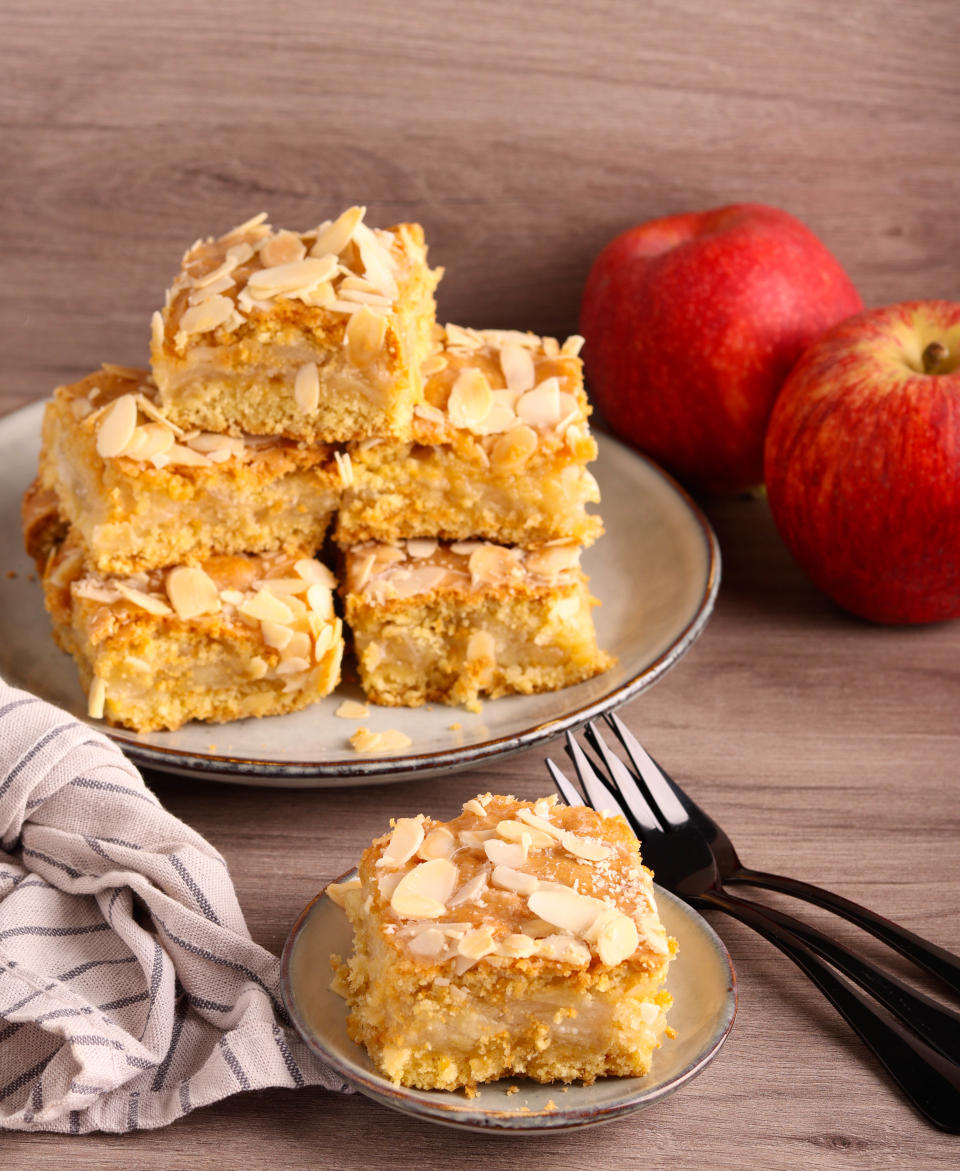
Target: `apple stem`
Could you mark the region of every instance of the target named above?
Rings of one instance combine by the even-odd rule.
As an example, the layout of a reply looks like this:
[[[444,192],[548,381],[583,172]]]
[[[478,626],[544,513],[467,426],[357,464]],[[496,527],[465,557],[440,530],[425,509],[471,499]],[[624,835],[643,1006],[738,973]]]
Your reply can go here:
[[[943,362],[950,355],[947,347],[938,341],[932,341],[924,349],[922,355],[922,364],[924,373],[931,375],[937,374]]]

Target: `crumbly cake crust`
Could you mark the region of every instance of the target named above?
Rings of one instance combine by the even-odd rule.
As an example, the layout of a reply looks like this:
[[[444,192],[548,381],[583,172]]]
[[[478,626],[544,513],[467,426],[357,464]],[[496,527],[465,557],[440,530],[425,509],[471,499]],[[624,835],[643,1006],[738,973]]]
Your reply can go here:
[[[234,433],[281,434],[302,440],[334,442],[374,435],[409,436],[414,405],[424,397],[420,368],[429,351],[435,306],[433,292],[443,270],[429,270],[422,227],[404,223],[384,231],[366,226],[363,208],[352,207],[335,220],[305,233],[273,229],[262,214],[217,239],[198,240],[187,252],[161,312],[154,314],[151,345],[152,367],[169,417],[181,426]]]
[[[59,387],[45,410],[39,472],[41,486],[56,492],[64,516],[83,538],[93,567],[105,573],[131,573],[178,563],[198,563],[215,554],[320,548],[337,505],[343,481],[332,449],[321,445],[306,445],[277,437],[230,436],[182,429],[171,423],[160,407],[156,387],[146,370],[108,365],[72,385]]]
[[[613,660],[597,648],[586,577],[579,568],[580,547],[567,541],[529,551],[477,541],[446,544],[432,539],[415,539],[390,545],[366,544],[350,549],[344,557],[345,616],[352,633],[360,678],[367,696],[379,705],[417,706],[434,701],[477,708],[479,697],[554,690],[580,682],[609,668]]]
[[[334,956],[335,986],[349,1001],[348,1032],[393,1082],[429,1089],[467,1087],[506,1076],[524,1075],[543,1082],[645,1074],[665,1028],[670,996],[662,987],[676,944],[667,937],[657,913],[651,873],[641,864],[638,842],[623,819],[580,808],[557,807],[553,796],[533,803],[487,793],[467,802],[460,816],[445,824],[427,817],[401,818],[363,854],[357,880],[327,890],[346,910],[354,929],[354,953],[347,963]]]
[[[89,715],[142,732],[176,728],[192,718],[216,722],[295,711],[326,696],[338,683],[343,646],[341,620],[334,615],[332,588],[336,582],[328,569],[308,555],[297,558],[287,553],[212,556],[201,566],[178,566],[123,577],[98,573],[91,567],[80,537],[71,530],[64,541],[50,550],[41,566],[45,598],[58,645],[74,657],[89,698]]]
[[[337,522],[337,541],[344,547],[370,540],[383,541],[434,535],[450,541],[477,537],[531,548],[558,538],[569,538],[588,546],[602,531],[601,518],[588,514],[585,505],[599,501],[599,489],[586,464],[596,458],[597,446],[589,430],[590,409],[583,386],[579,336],[570,338],[561,345],[554,339],[514,331],[476,330],[450,325],[436,329],[433,353],[425,364],[425,401],[414,408],[412,441],[405,443],[378,438],[350,445],[353,477],[344,494]]]

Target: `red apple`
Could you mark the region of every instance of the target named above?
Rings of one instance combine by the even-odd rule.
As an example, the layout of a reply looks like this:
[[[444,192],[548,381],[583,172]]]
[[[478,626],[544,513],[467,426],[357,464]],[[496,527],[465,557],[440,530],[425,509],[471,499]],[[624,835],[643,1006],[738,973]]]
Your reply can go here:
[[[764,433],[773,402],[786,376],[804,348],[825,329],[862,308],[861,298],[837,261],[804,225],[783,210],[759,204],[737,204],[701,213],[676,215],[640,225],[615,238],[598,256],[589,275],[582,299],[580,330],[586,341],[584,356],[591,392],[613,429],[689,485],[713,491],[738,491],[762,481]]]
[[[926,623],[960,616],[960,304],[929,300],[870,310],[840,324],[811,346],[790,374],[773,410],[766,439],[765,475],[770,507],[777,527],[794,556],[813,581],[842,607],[878,623]]]

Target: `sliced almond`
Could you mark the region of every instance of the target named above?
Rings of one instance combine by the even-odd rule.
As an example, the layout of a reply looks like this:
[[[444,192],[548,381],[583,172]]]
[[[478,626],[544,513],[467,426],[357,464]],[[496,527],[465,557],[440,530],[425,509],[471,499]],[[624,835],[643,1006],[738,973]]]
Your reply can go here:
[[[324,892],[338,907],[344,908],[344,896],[347,892],[361,889],[361,881],[357,876],[342,883],[332,882],[327,885]]]
[[[471,552],[469,559],[469,568],[473,585],[499,584],[519,575],[520,570],[516,551],[502,546],[485,544]]]
[[[294,633],[290,626],[268,619],[261,622],[261,633],[265,644],[281,652],[290,644]]]
[[[187,335],[209,332],[224,324],[234,312],[234,301],[229,297],[214,295],[196,305],[188,307],[180,317],[178,328],[180,333]]]
[[[497,439],[491,452],[490,458],[491,468],[497,472],[516,472],[523,468],[537,449],[539,440],[536,431],[525,424],[511,429]]]
[[[294,399],[299,409],[306,414],[313,414],[318,410],[320,391],[319,373],[316,363],[310,362],[300,366],[296,374],[294,384]]]
[[[560,353],[565,356],[577,357],[585,343],[585,338],[580,335],[569,335],[560,348]]]
[[[276,676],[284,676],[299,675],[309,670],[311,666],[310,660],[305,657],[290,656],[292,657],[282,659],[275,669]]]
[[[181,466],[204,467],[212,466],[210,459],[205,455],[183,444],[173,443],[162,454],[162,458],[169,464]]]
[[[303,259],[306,254],[306,248],[299,234],[288,230],[281,230],[271,237],[266,239],[259,250],[259,258],[264,266],[270,267],[292,263]]]
[[[451,858],[457,847],[457,843],[452,833],[444,827],[438,827],[425,836],[417,852],[418,856],[426,861],[437,858]]]
[[[307,258],[258,270],[252,273],[247,281],[247,288],[254,298],[271,298],[301,291],[306,291],[330,279],[336,272],[336,258],[329,256],[318,258]]]
[[[344,699],[335,711],[335,715],[340,718],[349,719],[363,719],[369,716],[369,709],[363,704],[351,699]]]
[[[475,849],[482,849],[485,842],[496,836],[496,831],[492,829],[486,830],[461,830],[458,836],[461,843],[468,848]]]
[[[162,314],[158,311],[154,311],[151,318],[151,345],[154,350],[159,350],[162,346],[165,339],[165,327]]]
[[[511,391],[524,392],[533,388],[535,384],[535,369],[533,359],[529,349],[515,343],[510,342],[503,345],[500,350],[500,363],[506,385]]]
[[[428,403],[418,403],[414,408],[414,415],[427,421],[441,425],[446,422],[446,417],[442,411]]]
[[[597,953],[604,964],[613,967],[623,962],[635,952],[639,943],[639,935],[635,922],[625,914],[619,913],[601,928],[596,943]]]
[[[488,887],[488,872],[484,870],[475,874],[457,890],[450,897],[447,901],[449,909],[475,901],[481,897]]]
[[[523,394],[516,404],[516,412],[519,418],[533,426],[547,427],[557,422],[561,416],[559,381],[555,376],[545,380],[535,388]]]
[[[311,249],[311,256],[320,257],[331,255],[337,257],[351,241],[356,227],[361,223],[366,212],[366,208],[362,206],[352,206],[347,209],[333,222],[327,222],[319,227],[314,244]]]
[[[590,961],[590,949],[580,940],[564,935],[550,935],[539,940],[537,946],[537,955],[545,959],[568,964],[577,967],[585,967]]]
[[[259,622],[269,620],[283,624],[290,624],[294,618],[293,613],[289,606],[275,595],[264,589],[260,589],[251,597],[245,598],[244,602],[238,607],[240,614]]]
[[[496,866],[505,866],[515,869],[520,867],[527,859],[529,847],[529,842],[525,840],[517,842],[506,842],[498,838],[492,838],[483,844],[484,851],[488,859]]]
[[[328,586],[321,584],[315,584],[308,587],[307,592],[307,603],[311,611],[317,614],[326,620],[331,619],[334,615],[332,592]]]
[[[523,895],[528,896],[538,889],[539,881],[535,875],[504,865],[496,865],[491,876],[492,884],[497,887]]]
[[[524,566],[532,573],[550,579],[556,578],[561,572],[578,568],[580,562],[581,546],[571,543],[566,543],[547,547],[527,553]]]
[[[113,401],[100,418],[96,444],[98,454],[104,458],[116,457],[121,454],[131,441],[137,426],[138,411],[136,399],[133,394],[125,394]]]
[[[604,910],[605,904],[596,899],[582,895],[570,887],[559,889],[539,889],[528,898],[528,907],[532,913],[555,926],[579,936],[583,935],[593,924],[599,914]]]
[[[380,742],[378,750],[383,751],[392,751],[396,752],[403,751],[412,745],[412,739],[405,733],[396,729],[387,729],[380,733]]]
[[[452,387],[447,404],[447,410],[451,423],[458,428],[470,429],[481,425],[493,406],[494,401],[491,387],[485,375],[477,368],[469,367],[460,371]]]
[[[159,598],[154,595],[130,586],[121,582],[116,582],[116,588],[123,598],[132,604],[152,615],[160,617],[170,615],[173,611]]]
[[[458,943],[458,954],[469,959],[478,960],[495,950],[495,942],[489,929],[482,927],[467,932]]]
[[[498,835],[508,842],[520,842],[525,836],[528,842],[528,847],[537,849],[553,847],[555,841],[554,837],[530,826],[523,821],[506,819],[499,821],[496,828]]]
[[[357,366],[364,367],[373,362],[382,351],[386,335],[386,319],[382,313],[375,312],[366,306],[362,306],[357,312],[353,313],[346,327],[344,339],[350,361]]]
[[[174,433],[165,425],[151,422],[137,428],[143,435],[143,441],[138,449],[137,456],[139,460],[145,461],[169,452],[175,441]]]
[[[281,656],[283,660],[297,659],[309,662],[313,650],[311,638],[306,632],[297,631],[292,633],[291,639],[281,651]]]
[[[565,832],[560,840],[562,845],[568,852],[581,859],[592,862],[604,861],[612,855],[612,848],[593,838]]]
[[[424,840],[423,818],[399,818],[396,822],[390,838],[376,865],[391,868],[399,868],[416,854]]]
[[[295,562],[294,569],[298,576],[311,585],[320,585],[331,589],[336,586],[336,579],[330,570],[325,565],[313,558],[305,558]]]
[[[436,552],[439,544],[438,540],[434,538],[416,538],[407,540],[406,546],[409,556],[418,559],[428,558]]]
[[[358,223],[354,230],[353,239],[358,248],[366,279],[392,301],[397,299],[399,292],[394,274],[397,266],[390,253],[365,223]]]
[[[458,867],[448,859],[440,858],[423,862],[412,868],[401,880],[391,898],[391,907],[400,916],[418,918],[438,918],[446,911],[446,903],[455,890],[458,878]]]
[[[561,828],[552,824],[545,817],[540,816],[528,807],[521,807],[517,814],[518,819],[530,826],[559,841],[565,831]]]
[[[218,613],[222,607],[217,585],[203,569],[196,567],[180,566],[171,570],[167,575],[165,585],[168,597],[179,618],[186,621],[205,614]]]
[[[359,753],[365,753],[379,750],[381,735],[366,728],[360,728],[348,739],[351,746]]]
[[[95,675],[91,682],[88,694],[88,716],[93,719],[102,719],[104,714],[106,697],[106,684],[102,677]]]
[[[501,940],[497,946],[497,954],[509,958],[527,958],[533,955],[537,949],[537,943],[533,938],[523,933],[510,933]]]
[[[496,644],[493,635],[486,631],[473,631],[468,641],[466,653],[467,663],[488,663],[492,665],[496,658]]]
[[[421,372],[424,378],[428,378],[446,369],[449,360],[441,353],[435,353],[425,360],[421,367]]]
[[[411,953],[426,958],[434,958],[447,949],[447,939],[443,931],[436,928],[429,928],[419,932],[411,938],[407,946]]]

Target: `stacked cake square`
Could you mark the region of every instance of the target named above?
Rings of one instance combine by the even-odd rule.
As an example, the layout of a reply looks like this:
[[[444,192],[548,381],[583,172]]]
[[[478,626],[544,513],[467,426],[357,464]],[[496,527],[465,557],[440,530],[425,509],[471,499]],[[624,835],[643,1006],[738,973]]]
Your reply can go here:
[[[221,237],[194,243],[152,323],[151,371],[110,365],[55,393],[46,409],[38,477],[23,502],[26,545],[40,567],[56,641],[77,659],[91,714],[142,732],[177,727],[191,719],[220,721],[294,711],[330,694],[340,679],[345,620],[351,629],[359,679],[369,699],[380,704],[477,703],[479,697],[562,688],[604,670],[611,662],[597,647],[580,553],[603,529],[585,507],[600,496],[587,464],[596,456],[576,339],[564,343],[519,332],[437,326],[433,293],[442,271],[429,268],[421,226],[368,227],[363,208],[353,207],[310,232],[275,230],[260,215]]]

